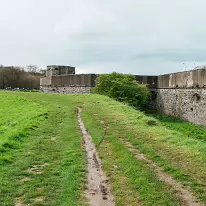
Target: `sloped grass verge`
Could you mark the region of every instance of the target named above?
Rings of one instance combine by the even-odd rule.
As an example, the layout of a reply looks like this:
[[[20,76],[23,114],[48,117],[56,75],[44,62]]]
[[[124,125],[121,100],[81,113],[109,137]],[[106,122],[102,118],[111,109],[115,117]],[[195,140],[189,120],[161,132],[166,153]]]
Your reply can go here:
[[[189,187],[198,198],[205,203],[206,192],[205,188],[206,176],[206,141],[189,137],[184,133],[165,128],[158,119],[148,116],[141,112],[137,111],[126,105],[114,101],[108,98],[101,96],[94,96],[86,100],[85,101],[86,107],[91,116],[95,114],[99,116],[100,119],[105,121],[108,124],[109,128],[112,127],[114,131],[118,131],[117,137],[124,138],[132,143],[132,145],[148,156],[150,158],[166,172],[173,176],[176,180]],[[153,125],[147,123],[151,121],[155,122]]]
[[[0,165],[6,162],[11,162],[13,157],[7,154],[7,150],[19,148],[22,138],[26,137],[30,130],[35,129],[39,124],[47,115],[47,109],[40,106],[39,104],[28,101],[27,99],[23,97],[16,96],[0,95]]]
[[[84,149],[82,145],[81,135],[79,131],[75,108],[69,103],[65,103],[66,107],[62,107],[51,102],[44,106],[45,99],[39,95],[40,96],[29,96],[33,103],[34,101],[33,97],[41,106],[44,105],[43,111],[47,110],[48,114],[46,116],[42,116],[33,123],[37,123],[37,126],[33,124],[33,129],[29,130],[21,140],[18,147],[7,150],[4,151],[5,155],[12,156],[13,161],[4,163],[0,168],[0,205],[2,206],[20,204],[24,205],[29,204],[36,206],[44,205],[53,206],[61,205],[62,206],[85,205],[85,200],[83,194],[85,187],[86,166]],[[16,98],[13,93],[11,98]],[[56,97],[54,95],[53,99],[54,101]]]
[[[117,206],[118,205],[178,205],[178,201],[181,202],[175,195],[175,191],[171,190],[171,188],[159,180],[158,179],[150,168],[148,168],[146,163],[135,158],[128,149],[119,139],[121,135],[118,130],[110,125],[107,131],[107,135],[104,141],[100,146],[99,143],[104,135],[104,129],[100,122],[101,118],[98,121],[98,115],[93,116],[94,114],[98,114],[98,110],[92,106],[92,109],[87,109],[83,110],[82,116],[85,123],[86,127],[93,138],[93,140],[97,147],[99,153],[102,160],[104,169],[106,170],[107,174],[110,178],[111,183]],[[127,182],[124,186],[121,181],[125,179]],[[105,117],[101,116],[103,118]]]
[[[184,121],[178,118],[162,114],[155,112],[151,112],[153,113],[146,113],[150,116],[153,117],[159,121],[162,125],[168,128],[182,133],[189,138],[200,139],[205,140],[206,142],[206,127],[199,125],[194,124],[189,122]]]

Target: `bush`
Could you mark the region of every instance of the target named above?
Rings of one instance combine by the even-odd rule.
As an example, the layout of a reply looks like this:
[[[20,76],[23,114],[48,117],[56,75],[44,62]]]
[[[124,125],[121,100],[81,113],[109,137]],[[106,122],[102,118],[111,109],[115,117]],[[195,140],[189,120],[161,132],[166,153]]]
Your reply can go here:
[[[138,84],[135,79],[135,76],[129,74],[125,74],[115,73],[116,72],[109,74],[102,74],[97,78],[96,82],[96,86],[93,90],[94,93],[96,93],[108,96],[122,102],[128,103],[128,104],[137,108],[139,108],[143,106],[148,100],[150,96],[150,92],[146,85]]]

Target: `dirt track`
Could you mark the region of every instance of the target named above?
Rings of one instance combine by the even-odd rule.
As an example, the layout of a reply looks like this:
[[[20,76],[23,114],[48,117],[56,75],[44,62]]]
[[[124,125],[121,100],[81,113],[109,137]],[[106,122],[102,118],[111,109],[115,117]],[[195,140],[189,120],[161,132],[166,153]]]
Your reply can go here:
[[[101,166],[101,162],[96,151],[95,145],[92,142],[92,138],[85,129],[84,124],[81,118],[81,110],[82,109],[78,108],[78,118],[80,129],[84,139],[85,143],[85,148],[87,152],[88,166],[88,188],[86,192],[86,196],[92,206],[97,206],[95,205],[104,206],[111,206],[115,205],[114,200],[110,192],[110,187],[108,184],[108,180],[105,175],[103,171]],[[151,160],[148,158],[138,150],[131,145],[132,144],[121,139],[124,144],[131,152],[138,159],[147,162],[148,166],[153,169],[157,176],[160,180],[165,182],[171,186],[177,193],[176,194],[182,201],[181,205],[188,206],[202,206],[205,204],[200,203],[190,190],[186,188],[169,175],[167,174]]]
[[[182,184],[178,182],[173,178],[169,175],[167,174],[151,160],[148,158],[138,150],[139,149],[134,148],[132,144],[128,142],[126,142],[122,139],[121,139],[125,146],[128,147],[132,154],[134,154],[137,159],[147,162],[148,166],[153,169],[157,176],[160,180],[165,182],[170,185],[173,189],[177,191],[177,196],[179,196],[182,201],[182,205],[187,206],[203,206],[205,205],[199,202],[198,202],[197,198],[192,194],[190,190],[186,189]]]
[[[81,113],[82,109],[78,108],[78,120],[81,132],[84,139],[85,147],[87,153],[88,167],[87,166],[88,174],[88,183],[87,187],[86,196],[88,198],[90,206],[113,206],[115,205],[113,196],[112,195],[110,191],[110,187],[108,183],[108,179],[103,172],[101,162],[98,156],[95,146],[92,142],[92,138],[88,133],[85,128],[84,124],[81,118]]]

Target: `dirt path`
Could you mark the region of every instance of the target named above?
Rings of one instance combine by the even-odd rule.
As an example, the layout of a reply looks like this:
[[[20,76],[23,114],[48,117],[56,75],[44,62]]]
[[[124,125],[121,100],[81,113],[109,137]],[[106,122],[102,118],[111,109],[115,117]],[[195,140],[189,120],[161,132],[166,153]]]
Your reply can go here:
[[[90,206],[113,206],[115,205],[113,196],[112,195],[110,191],[110,187],[108,183],[108,180],[103,172],[101,162],[98,156],[95,146],[92,142],[92,138],[88,133],[85,128],[84,124],[81,118],[81,113],[82,109],[78,108],[78,120],[80,128],[82,134],[84,139],[85,147],[87,153],[88,167],[88,183],[87,187],[86,196],[88,198]]]
[[[122,139],[121,140],[128,149],[134,154],[137,159],[147,162],[148,166],[153,169],[156,174],[160,180],[165,182],[171,186],[176,192],[177,190],[177,196],[178,196],[183,200],[182,205],[187,206],[204,206],[204,204],[200,203],[195,196],[181,184],[174,179],[163,171],[163,169],[157,166],[153,161],[149,159],[137,149],[129,142]]]

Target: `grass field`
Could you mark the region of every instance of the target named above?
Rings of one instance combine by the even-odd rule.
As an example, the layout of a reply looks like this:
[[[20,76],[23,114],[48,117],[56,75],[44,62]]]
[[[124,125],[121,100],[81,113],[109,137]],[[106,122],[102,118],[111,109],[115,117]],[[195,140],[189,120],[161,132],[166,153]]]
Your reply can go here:
[[[82,108],[82,117],[88,131],[92,137],[101,158],[104,170],[109,178],[111,189],[116,205],[183,205],[183,200],[176,190],[164,181],[160,180],[154,170],[142,159],[137,159],[128,147],[129,143],[172,178],[195,196],[201,203],[206,204],[206,129],[195,125],[167,117],[147,115],[128,106],[117,102],[103,96],[93,95],[58,95],[35,93],[0,92],[0,205],[38,205],[88,205],[84,194],[87,182],[87,171],[85,151],[77,120],[77,106]]]

